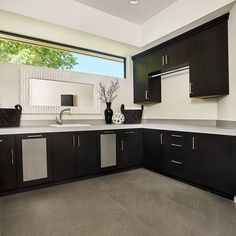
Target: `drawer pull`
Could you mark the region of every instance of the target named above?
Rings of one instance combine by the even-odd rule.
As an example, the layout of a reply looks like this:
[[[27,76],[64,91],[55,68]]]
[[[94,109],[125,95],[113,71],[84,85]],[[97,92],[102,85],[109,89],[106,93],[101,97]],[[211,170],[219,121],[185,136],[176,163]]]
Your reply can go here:
[[[171,137],[182,138],[184,136],[180,135],[171,135]]]
[[[192,150],[195,150],[196,149],[195,142],[195,137],[192,137]]]
[[[77,139],[77,144],[79,148],[80,146],[80,136],[78,134]]]
[[[160,144],[163,144],[163,134],[161,132],[160,137]]]
[[[42,138],[42,135],[27,135],[27,138]]]
[[[182,165],[183,163],[178,161],[172,160],[170,161],[175,164]]]
[[[126,132],[125,134],[135,134],[135,131],[128,131],[130,132]]]
[[[171,146],[178,147],[182,147],[182,145],[177,144],[173,144],[172,142]]]
[[[11,149],[11,164],[14,165],[15,164],[14,161],[14,151],[15,150]]]
[[[124,151],[124,142],[125,141],[121,140],[121,151]]]
[[[102,134],[111,134],[115,133],[115,131],[103,131]]]

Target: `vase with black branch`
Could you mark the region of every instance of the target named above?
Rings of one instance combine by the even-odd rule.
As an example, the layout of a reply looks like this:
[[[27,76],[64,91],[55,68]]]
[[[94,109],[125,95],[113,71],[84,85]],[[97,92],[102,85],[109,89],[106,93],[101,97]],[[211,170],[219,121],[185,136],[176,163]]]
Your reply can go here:
[[[104,111],[105,120],[106,124],[111,124],[112,122],[113,110],[111,109],[111,105],[112,103],[118,95],[117,96],[117,91],[119,88],[119,84],[118,80],[114,80],[116,81],[111,81],[110,85],[107,90],[106,85],[105,85],[100,82],[99,85],[99,91],[98,91],[100,95],[100,100],[106,104],[106,108]]]

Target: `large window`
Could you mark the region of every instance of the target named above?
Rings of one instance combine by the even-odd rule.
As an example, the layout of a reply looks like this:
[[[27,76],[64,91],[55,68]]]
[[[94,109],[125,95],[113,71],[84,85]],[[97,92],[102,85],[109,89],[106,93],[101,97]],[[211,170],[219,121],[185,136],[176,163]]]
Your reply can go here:
[[[124,57],[117,56],[91,50],[61,44],[19,35],[11,34],[3,32],[0,32],[0,62],[5,62],[38,66],[59,69],[73,71],[96,74],[114,77],[119,78],[125,78],[126,76],[125,67],[126,61]]]

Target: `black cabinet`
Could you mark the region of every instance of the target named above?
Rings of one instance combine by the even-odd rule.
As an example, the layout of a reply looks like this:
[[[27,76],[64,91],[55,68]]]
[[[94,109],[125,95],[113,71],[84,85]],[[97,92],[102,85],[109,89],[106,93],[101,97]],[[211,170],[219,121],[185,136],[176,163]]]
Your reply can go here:
[[[147,66],[149,75],[150,73],[159,72],[159,74],[164,67],[165,67],[166,53],[166,49],[164,48],[165,49],[161,49],[154,51],[147,55],[148,59],[148,64]]]
[[[181,178],[188,179],[189,176],[188,171],[188,164],[189,160],[188,153],[188,136],[186,133],[178,132],[174,132],[166,131],[165,134],[163,143],[164,143],[163,157],[164,159],[164,171],[167,173]]]
[[[16,189],[16,165],[15,146],[15,137],[13,136],[0,136],[0,192]]]
[[[192,134],[191,137],[192,139],[191,152],[189,156],[191,159],[191,171],[192,173],[191,180],[204,186],[220,191],[224,193],[232,193],[231,184],[231,170],[232,166],[231,155],[231,141],[230,137],[217,135],[199,134]]]
[[[205,97],[225,95],[229,94],[228,69],[228,41],[227,22],[225,21],[212,27],[206,29],[192,36],[189,41],[190,70],[190,97]]]
[[[134,77],[134,103],[148,103],[161,102],[161,82],[160,78],[155,78],[149,79],[148,74],[148,59],[149,61],[148,55],[135,60],[134,59],[133,65],[134,71],[133,69]]]
[[[24,187],[36,185],[50,182],[52,177],[51,172],[51,135],[47,134],[28,134],[26,135],[16,135],[16,145],[17,167],[17,187]]]
[[[118,155],[118,168],[124,168],[136,166],[142,164],[143,154],[143,135],[142,130],[121,130],[123,131],[119,131],[119,136],[117,144],[117,150],[119,150]]]
[[[77,169],[76,167],[77,176],[84,176],[94,174],[100,171],[100,162],[98,150],[98,137],[97,132],[81,132],[76,134],[77,145],[76,146],[76,163]]]
[[[151,169],[158,171],[163,171],[163,143],[164,133],[165,132],[156,130],[148,129],[144,129],[143,134],[143,144],[144,150],[143,165],[148,168]]]
[[[52,167],[53,173],[53,179],[54,181],[58,181],[72,178],[76,177],[76,159],[75,155],[76,149],[76,135],[73,133],[56,133],[52,135],[52,155],[53,159],[52,163],[53,169]]]

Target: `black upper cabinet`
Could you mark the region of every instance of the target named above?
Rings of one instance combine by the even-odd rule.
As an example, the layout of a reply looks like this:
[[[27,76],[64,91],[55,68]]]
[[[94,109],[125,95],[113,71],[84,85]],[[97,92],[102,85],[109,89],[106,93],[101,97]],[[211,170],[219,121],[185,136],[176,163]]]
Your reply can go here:
[[[192,36],[189,41],[190,70],[190,97],[205,97],[225,95],[229,93],[228,80],[228,41],[227,22],[225,21],[212,27],[206,29]]]
[[[165,61],[165,68],[168,72],[168,70],[176,69],[181,67],[186,66],[189,64],[189,56],[188,52],[189,42],[188,38],[175,42],[175,43],[170,45],[166,48]]]
[[[142,130],[124,130],[119,132],[119,136],[117,145],[118,155],[118,168],[125,168],[143,164],[142,163],[143,153],[143,139]]]
[[[228,23],[227,23],[229,14],[226,14],[218,18],[183,34],[162,44],[148,50],[132,57],[134,64],[134,102],[136,103],[161,102],[161,80],[160,76],[153,80],[155,83],[151,84],[149,77],[158,73],[165,72],[187,66],[190,66],[190,97],[215,97],[229,94],[228,67]]]
[[[231,142],[230,137],[217,135],[197,134],[192,134],[192,145],[191,152],[188,157],[191,157],[191,172],[192,174],[191,179],[195,182],[207,187],[226,193],[232,193],[231,180],[231,146]]]
[[[58,181],[72,178],[76,177],[76,161],[75,157],[76,145],[76,135],[73,133],[55,133],[57,134],[53,134],[52,141],[52,149],[53,165],[52,163],[53,169],[53,179],[54,181]]]
[[[148,56],[144,56],[144,57],[138,59],[134,61],[134,103],[148,103],[161,102],[161,82],[160,78],[155,78],[149,79],[148,76],[148,60],[149,60]]]
[[[92,174],[94,174],[100,171],[100,162],[98,152],[98,136],[96,132],[81,132],[76,134],[77,150],[76,149],[77,176],[84,176]]]
[[[164,136],[163,131],[154,130],[150,129],[147,129],[143,130],[143,140],[144,152],[143,163],[145,167],[158,171],[163,171],[163,144],[162,146]]]
[[[11,190],[16,188],[16,168],[15,149],[15,140],[14,136],[0,136],[0,192],[2,191],[6,191]]]

